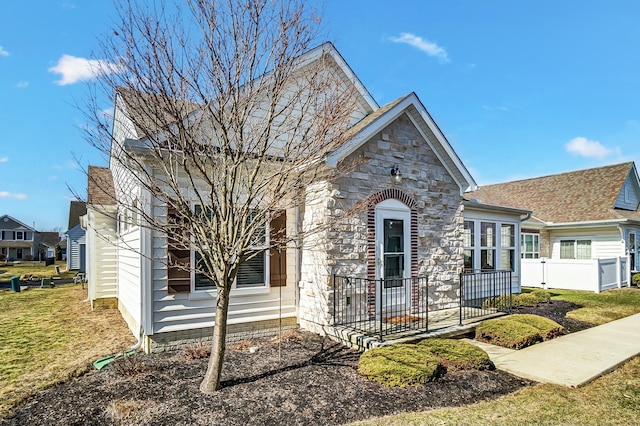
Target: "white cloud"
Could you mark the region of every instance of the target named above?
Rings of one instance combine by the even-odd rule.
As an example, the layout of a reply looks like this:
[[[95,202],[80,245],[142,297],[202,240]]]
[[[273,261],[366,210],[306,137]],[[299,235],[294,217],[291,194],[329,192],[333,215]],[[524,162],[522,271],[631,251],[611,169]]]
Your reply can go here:
[[[17,83],[16,87],[20,89],[27,88],[29,86],[29,82],[25,80],[22,80]]]
[[[112,74],[118,72],[120,68],[118,65],[104,60],[97,60],[81,58],[68,55],[63,55],[54,67],[49,68],[49,71],[60,75],[61,79],[55,82],[59,85],[67,85],[76,83],[76,82],[89,80],[97,78],[100,74]]]
[[[0,163],[4,163],[9,161],[9,158],[5,156],[6,157],[0,157]]]
[[[448,55],[445,49],[432,42],[410,33],[401,33],[400,36],[390,38],[391,41],[398,43],[403,43],[408,44],[426,53],[430,56],[438,58],[442,63],[446,63],[450,62]]]
[[[0,57],[2,56],[7,57],[5,56],[9,56],[9,52],[6,50],[1,46],[0,47]]]
[[[21,199],[25,199],[28,197],[24,194],[20,193],[12,193],[5,191],[0,191],[0,198],[12,198]]]
[[[604,146],[598,141],[590,140],[584,137],[577,137],[569,141],[565,146],[567,152],[586,157],[604,158],[605,157],[612,154],[620,154],[620,150],[619,147],[608,148]]]

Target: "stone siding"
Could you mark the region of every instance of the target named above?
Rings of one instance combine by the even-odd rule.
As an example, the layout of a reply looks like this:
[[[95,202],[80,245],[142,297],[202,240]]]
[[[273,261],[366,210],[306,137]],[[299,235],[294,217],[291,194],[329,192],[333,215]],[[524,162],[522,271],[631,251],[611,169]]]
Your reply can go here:
[[[302,327],[317,330],[330,323],[333,308],[331,275],[335,274],[356,277],[367,277],[371,259],[368,250],[371,236],[368,221],[368,202],[379,198],[380,192],[405,194],[414,201],[417,215],[417,264],[415,268],[419,276],[428,276],[430,290],[430,303],[439,306],[449,306],[458,302],[459,290],[459,274],[463,268],[462,213],[462,198],[459,187],[406,115],[402,115],[349,156],[338,168],[349,167],[350,173],[307,189],[307,202],[304,219],[307,227],[312,221],[329,223],[330,227],[324,232],[315,234],[312,241],[305,242],[302,266],[299,321]],[[402,173],[402,181],[396,184],[391,181],[390,170],[395,164]]]

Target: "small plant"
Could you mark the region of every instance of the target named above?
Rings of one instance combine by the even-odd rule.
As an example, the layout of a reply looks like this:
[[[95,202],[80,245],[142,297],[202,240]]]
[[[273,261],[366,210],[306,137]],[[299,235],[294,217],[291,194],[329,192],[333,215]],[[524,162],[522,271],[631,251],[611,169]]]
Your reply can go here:
[[[210,343],[201,340],[196,343],[187,346],[181,349],[180,353],[178,358],[182,360],[193,360],[205,358],[209,356],[211,351]]]
[[[149,367],[140,362],[140,358],[133,355],[126,355],[117,359],[111,364],[113,368],[118,375],[129,376],[133,376],[142,373],[148,372],[150,369]]]
[[[538,304],[538,297],[532,293],[523,293],[515,297],[516,301],[514,304],[514,306],[532,307],[536,307]]]
[[[640,287],[640,273],[637,273],[632,276],[632,281],[634,285]]]
[[[550,303],[551,299],[551,293],[545,290],[539,289],[535,289],[537,290],[533,290],[530,294],[536,297],[538,303]]]
[[[358,372],[373,381],[389,387],[399,387],[418,386],[433,380],[443,375],[445,371],[438,357],[430,353],[417,345],[411,344],[397,344],[371,349],[361,355],[358,367]]]
[[[485,299],[482,305],[482,309],[497,309],[495,310],[508,309],[511,305],[515,306],[515,300],[517,296],[513,295],[503,294],[505,295],[501,295],[492,297]]]

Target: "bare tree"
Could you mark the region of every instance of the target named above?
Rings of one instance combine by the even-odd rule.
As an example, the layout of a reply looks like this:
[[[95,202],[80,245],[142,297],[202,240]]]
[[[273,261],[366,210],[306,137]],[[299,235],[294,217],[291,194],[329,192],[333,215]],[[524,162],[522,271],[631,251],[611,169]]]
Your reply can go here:
[[[332,57],[323,54],[323,45],[316,48],[320,19],[302,0],[189,0],[180,6],[163,2],[125,0],[119,4],[120,23],[104,41],[99,57],[111,65],[103,67],[89,110],[95,125],[86,128],[90,142],[109,157],[117,202],[124,221],[134,221],[149,230],[167,235],[167,257],[162,259],[170,271],[194,271],[215,285],[217,295],[211,358],[200,390],[208,394],[219,389],[224,353],[230,292],[241,263],[274,248],[281,248],[302,237],[302,230],[269,235],[268,226],[281,212],[299,203],[304,188],[328,172],[321,160],[344,143],[356,99],[350,84],[345,84]],[[101,115],[99,106],[104,93],[116,101],[115,117]],[[188,262],[193,251],[197,262]]]

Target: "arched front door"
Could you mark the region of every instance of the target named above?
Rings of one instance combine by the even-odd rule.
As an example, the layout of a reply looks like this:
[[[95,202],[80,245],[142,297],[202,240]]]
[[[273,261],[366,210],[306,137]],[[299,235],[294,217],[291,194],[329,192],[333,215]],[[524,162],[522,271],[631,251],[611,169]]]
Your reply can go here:
[[[387,313],[406,309],[410,302],[410,291],[409,280],[411,273],[411,212],[408,206],[394,199],[390,199],[382,202],[375,207],[376,233],[376,280],[382,280],[381,290],[377,298],[376,307],[378,312]]]

